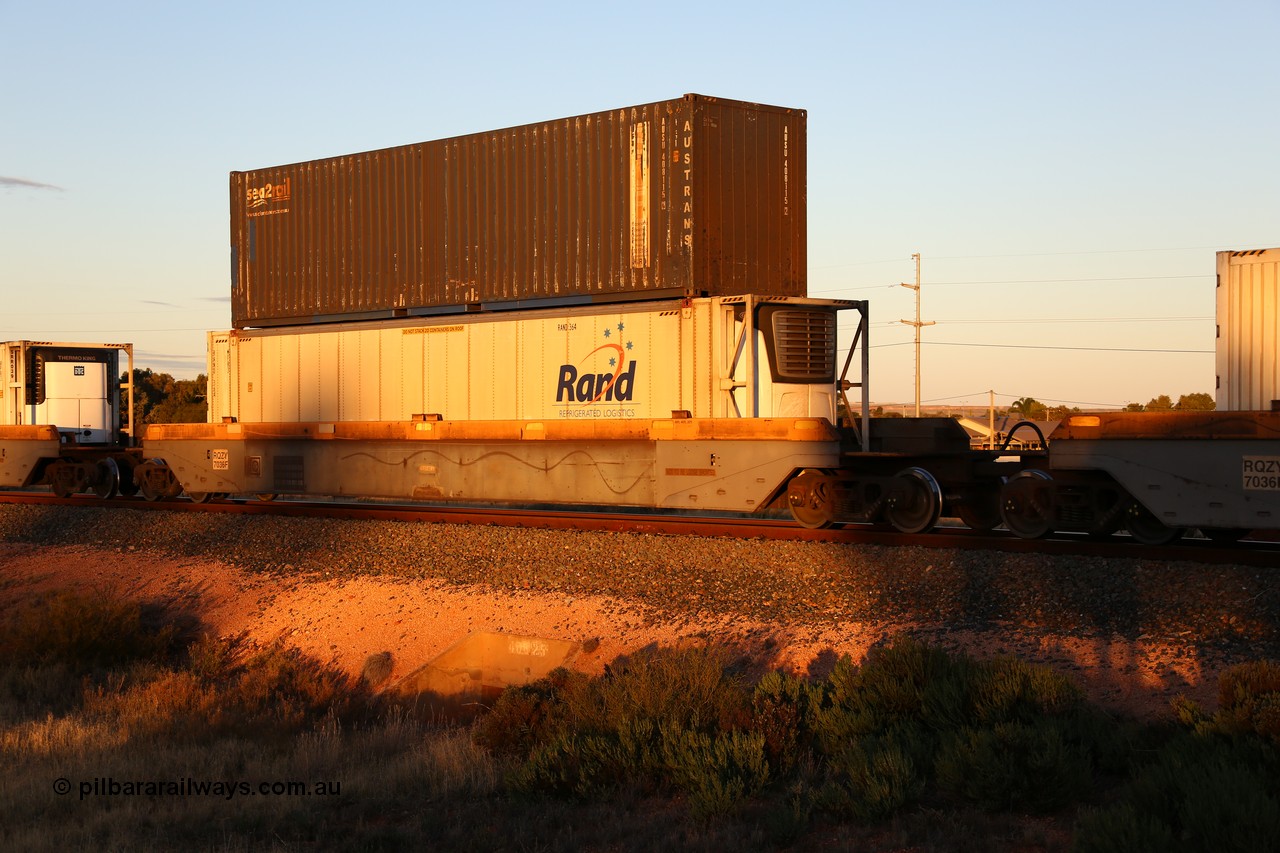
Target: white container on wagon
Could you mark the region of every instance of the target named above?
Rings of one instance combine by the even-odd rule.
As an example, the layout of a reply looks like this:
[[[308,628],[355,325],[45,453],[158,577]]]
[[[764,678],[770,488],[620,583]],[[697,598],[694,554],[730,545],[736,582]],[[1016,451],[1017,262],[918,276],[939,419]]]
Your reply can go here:
[[[121,426],[118,394],[129,385],[118,380],[122,371],[120,353],[125,352],[132,367],[132,345],[30,341],[0,342],[0,374],[4,380],[0,388],[0,426],[54,425],[65,439],[80,444],[105,444],[118,442]]]
[[[209,422],[281,423],[312,422],[404,422],[426,414],[449,421],[540,420],[623,420],[670,417],[686,411],[691,418],[822,418],[837,423],[835,342],[838,311],[857,306],[855,302],[787,297],[735,296],[611,305],[209,333]]]
[[[1217,252],[1216,316],[1217,320],[1216,364],[1217,381],[1216,409],[1238,411],[1280,410],[1280,248]]]

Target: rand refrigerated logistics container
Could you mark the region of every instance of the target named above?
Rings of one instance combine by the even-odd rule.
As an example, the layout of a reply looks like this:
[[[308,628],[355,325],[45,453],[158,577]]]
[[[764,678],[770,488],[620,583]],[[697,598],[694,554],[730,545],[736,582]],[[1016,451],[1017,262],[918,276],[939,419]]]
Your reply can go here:
[[[1218,410],[1245,411],[1280,411],[1280,248],[1217,252],[1216,318],[1217,322],[1216,363],[1217,384],[1216,401]]]
[[[668,418],[680,411],[693,418],[803,417],[837,422],[837,311],[865,307],[865,303],[784,297],[737,296],[591,306],[209,333],[208,420],[214,424],[229,418],[242,422],[403,422],[428,413],[448,421],[637,419]]]
[[[245,328],[438,314],[443,312],[642,299],[733,295],[804,296],[807,291],[806,224],[806,111],[687,94],[678,99],[379,150],[231,174],[232,327]]]

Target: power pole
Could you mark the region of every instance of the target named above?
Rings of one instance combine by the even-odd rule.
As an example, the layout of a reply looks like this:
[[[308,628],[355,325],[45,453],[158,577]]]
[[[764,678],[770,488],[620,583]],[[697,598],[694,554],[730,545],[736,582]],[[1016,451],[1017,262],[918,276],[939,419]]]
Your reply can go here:
[[[996,434],[994,413],[995,409],[994,402],[994,390],[989,390],[989,414],[990,436],[990,449],[994,450],[996,446]]]
[[[904,320],[899,322],[914,327],[915,337],[915,417],[920,418],[920,395],[921,373],[920,342],[920,330],[922,326],[934,325],[935,321],[922,322],[920,318],[921,308],[921,256],[918,252],[911,255],[915,261],[915,284],[901,283],[901,286],[915,290],[915,321]]]

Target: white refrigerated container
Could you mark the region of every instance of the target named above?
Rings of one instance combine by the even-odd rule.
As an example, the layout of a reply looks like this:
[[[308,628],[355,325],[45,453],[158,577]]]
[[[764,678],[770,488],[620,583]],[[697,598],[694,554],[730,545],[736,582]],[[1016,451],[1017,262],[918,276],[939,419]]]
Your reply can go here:
[[[245,423],[409,421],[418,415],[437,415],[448,421],[623,419],[670,418],[676,412],[694,418],[805,417],[837,422],[837,313],[861,303],[788,297],[736,296],[535,310],[209,333],[209,422],[231,418]]]

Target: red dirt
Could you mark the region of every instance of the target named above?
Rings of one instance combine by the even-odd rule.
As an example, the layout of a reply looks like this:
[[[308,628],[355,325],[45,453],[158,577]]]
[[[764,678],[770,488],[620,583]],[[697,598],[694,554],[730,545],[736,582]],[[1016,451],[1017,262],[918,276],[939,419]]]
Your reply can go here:
[[[617,657],[652,644],[669,645],[694,636],[718,637],[734,642],[765,666],[823,674],[842,653],[859,660],[872,644],[895,633],[928,626],[852,624],[788,636],[787,630],[743,621],[664,621],[628,603],[626,617],[615,617],[620,602],[559,594],[517,593],[429,581],[368,578],[340,579],[255,575],[212,561],[169,557],[142,551],[0,543],[0,607],[36,593],[67,589],[166,602],[186,608],[219,636],[241,635],[265,644],[280,639],[309,655],[358,676],[368,656],[389,651],[395,663],[388,685],[429,661],[473,631],[491,631],[578,641],[598,638],[598,648],[577,656],[571,666],[593,675]],[[1219,672],[1233,661],[1216,660],[1168,643],[1036,635],[1013,627],[1004,632],[948,632],[940,636],[947,647],[983,657],[1009,653],[1071,674],[1102,707],[1143,718],[1167,717],[1171,698],[1183,693],[1213,711]]]

